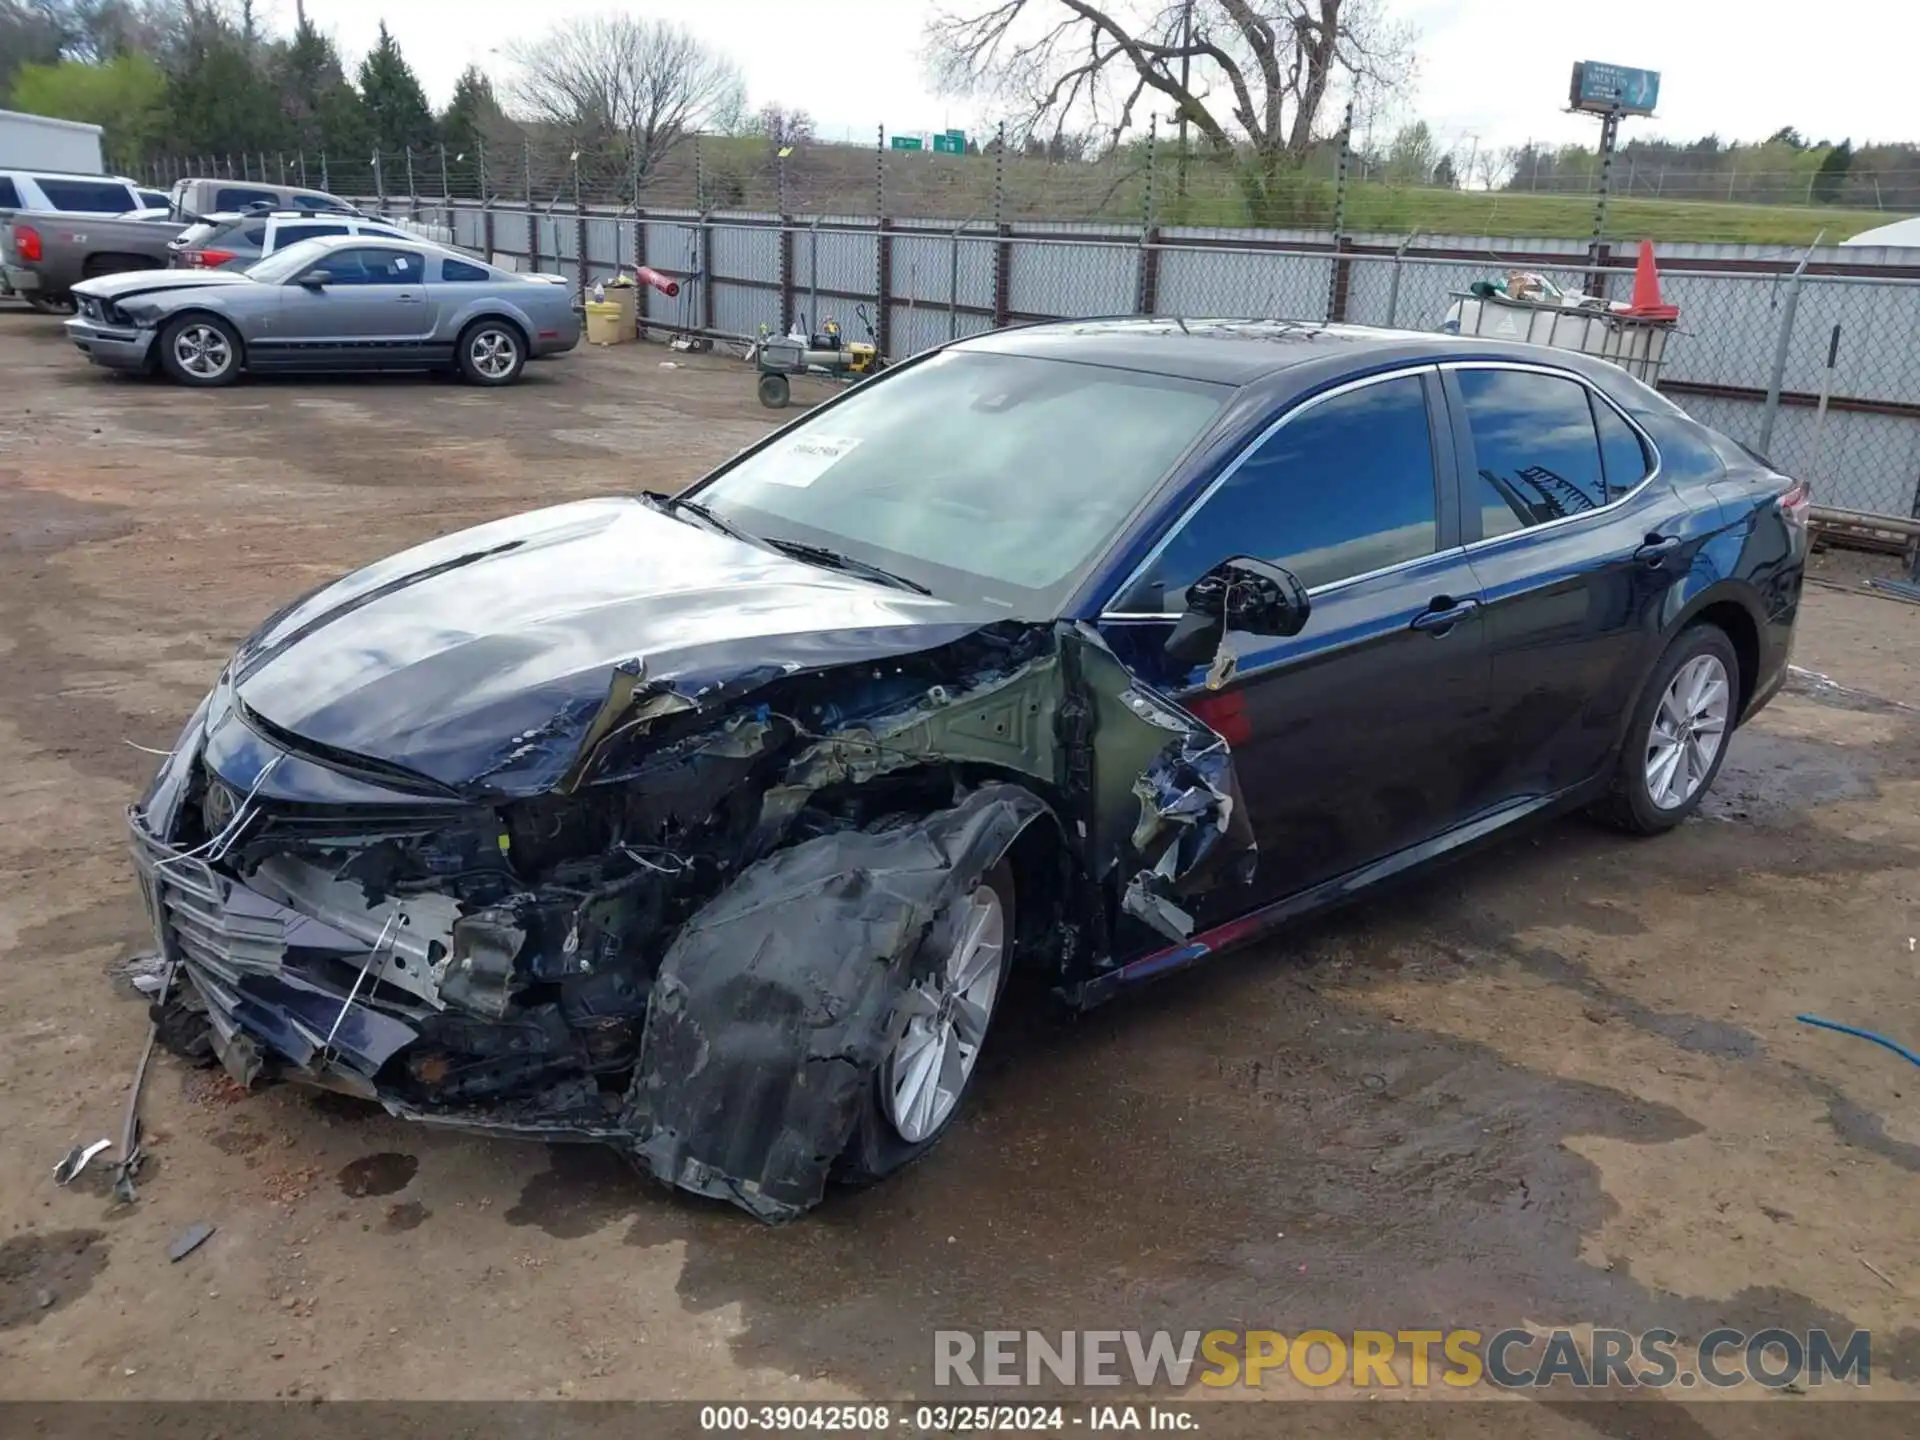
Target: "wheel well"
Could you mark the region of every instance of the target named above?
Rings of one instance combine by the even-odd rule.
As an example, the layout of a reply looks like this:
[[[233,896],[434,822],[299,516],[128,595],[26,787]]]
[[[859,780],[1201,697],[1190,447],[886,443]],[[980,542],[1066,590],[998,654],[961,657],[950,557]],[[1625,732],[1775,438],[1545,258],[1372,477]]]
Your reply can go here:
[[[1733,646],[1739,667],[1738,686],[1739,702],[1735,712],[1736,717],[1743,716],[1755,685],[1759,666],[1759,637],[1757,625],[1745,608],[1735,601],[1723,600],[1704,607],[1694,618],[1693,622],[1710,624],[1722,630]]]
[[[526,327],[513,317],[505,314],[489,313],[475,317],[463,326],[459,336],[462,342],[478,326],[490,323],[503,325],[511,329],[518,336],[523,352],[530,354],[530,339]]]
[[[1073,890],[1068,872],[1072,862],[1057,818],[1050,811],[1033,819],[1015,838],[1004,855],[1014,882],[1016,909],[1015,963],[1027,971],[1048,971],[1055,967],[1058,935],[1066,896]]]

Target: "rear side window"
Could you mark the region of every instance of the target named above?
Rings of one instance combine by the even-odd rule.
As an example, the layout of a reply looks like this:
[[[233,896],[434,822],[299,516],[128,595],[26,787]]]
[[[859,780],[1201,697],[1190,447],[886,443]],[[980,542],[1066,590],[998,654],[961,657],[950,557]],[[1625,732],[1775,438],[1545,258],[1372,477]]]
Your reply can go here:
[[[119,214],[138,207],[129,186],[115,182],[35,176],[34,180],[52,208],[59,211]]]
[[[1606,491],[1609,500],[1617,500],[1637,487],[1650,471],[1648,457],[1638,434],[1611,406],[1597,396],[1590,396],[1602,457]]]
[[[266,227],[262,225],[247,228],[240,233],[241,237],[248,246],[257,249],[263,249],[266,242]]]
[[[1496,369],[1463,369],[1454,373],[1465,403],[1474,451],[1475,485],[1483,539],[1598,508],[1608,502],[1600,450],[1585,387],[1571,380],[1533,372]]]
[[[491,278],[489,272],[483,268],[457,259],[446,258],[441,261],[441,280],[448,282],[485,282]]]
[[[1262,442],[1173,537],[1155,568],[1163,613],[1182,611],[1187,587],[1219,562],[1237,555],[1251,555],[1288,568],[1312,589],[1433,553],[1437,543],[1435,475],[1425,394],[1419,376],[1402,376],[1361,387],[1311,406]]]
[[[252,204],[261,203],[276,204],[278,197],[273,191],[233,187],[222,187],[215,191],[214,208],[221,210],[237,210]]]
[[[166,209],[170,207],[170,201],[167,195],[158,191],[142,190],[136,193],[143,208],[156,209]]]
[[[302,240],[349,234],[349,229],[345,224],[317,222],[283,223],[276,228],[276,249]]]
[[[17,187],[11,177],[0,176],[0,209],[16,210],[22,208]]]

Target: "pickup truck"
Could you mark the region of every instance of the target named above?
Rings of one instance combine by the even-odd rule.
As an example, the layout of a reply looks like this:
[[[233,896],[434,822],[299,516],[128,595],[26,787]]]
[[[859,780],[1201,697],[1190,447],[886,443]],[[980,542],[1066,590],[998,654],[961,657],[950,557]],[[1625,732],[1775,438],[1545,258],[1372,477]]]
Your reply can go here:
[[[174,220],[91,217],[45,211],[20,211],[13,215],[0,238],[0,264],[7,286],[40,309],[64,308],[70,301],[71,286],[81,280],[124,271],[167,268],[170,242],[186,227]]]

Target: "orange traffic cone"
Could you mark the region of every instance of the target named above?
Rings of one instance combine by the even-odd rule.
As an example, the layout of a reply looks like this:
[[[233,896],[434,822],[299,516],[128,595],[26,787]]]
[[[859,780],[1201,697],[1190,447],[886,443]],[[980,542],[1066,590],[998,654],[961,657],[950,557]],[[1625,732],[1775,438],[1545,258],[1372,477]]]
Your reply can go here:
[[[1640,245],[1635,271],[1631,301],[1625,313],[1636,318],[1665,321],[1677,320],[1679,307],[1662,303],[1653,244],[1650,240],[1643,240]]]

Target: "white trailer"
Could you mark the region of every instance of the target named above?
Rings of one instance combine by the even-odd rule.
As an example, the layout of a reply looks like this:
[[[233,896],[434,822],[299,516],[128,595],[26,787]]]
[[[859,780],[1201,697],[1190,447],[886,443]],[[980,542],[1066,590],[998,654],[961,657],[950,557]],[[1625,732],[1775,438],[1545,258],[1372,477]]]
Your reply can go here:
[[[103,130],[97,125],[0,109],[0,170],[27,169],[79,174],[104,174],[101,140]]]

